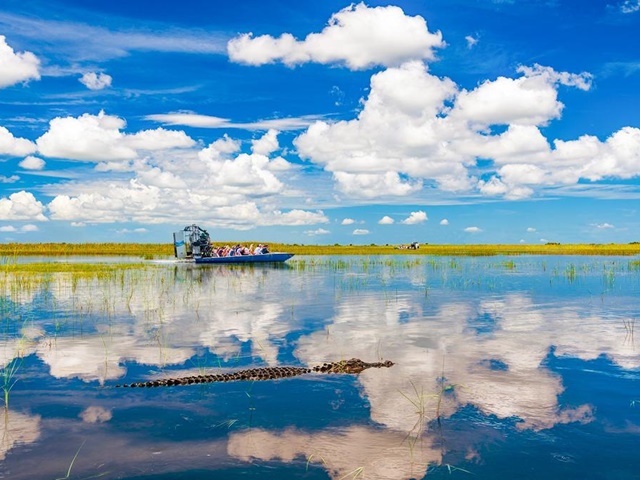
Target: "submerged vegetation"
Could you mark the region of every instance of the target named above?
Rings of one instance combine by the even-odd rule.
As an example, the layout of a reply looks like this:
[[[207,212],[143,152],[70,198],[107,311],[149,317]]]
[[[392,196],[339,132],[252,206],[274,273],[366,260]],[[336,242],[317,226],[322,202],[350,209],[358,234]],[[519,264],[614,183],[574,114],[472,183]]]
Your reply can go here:
[[[424,244],[417,249],[401,249],[394,245],[352,245],[310,245],[275,243],[269,243],[271,251],[285,251],[300,255],[417,255],[462,256],[525,255],[640,255],[640,243],[636,242],[625,244],[565,244],[551,243],[538,245],[508,244],[444,244],[440,245]],[[0,256],[54,256],[77,255],[134,256],[148,259],[174,256],[173,244],[119,243],[0,243]],[[253,242],[246,240],[238,243],[248,244]],[[237,242],[227,241],[222,243],[232,244]]]

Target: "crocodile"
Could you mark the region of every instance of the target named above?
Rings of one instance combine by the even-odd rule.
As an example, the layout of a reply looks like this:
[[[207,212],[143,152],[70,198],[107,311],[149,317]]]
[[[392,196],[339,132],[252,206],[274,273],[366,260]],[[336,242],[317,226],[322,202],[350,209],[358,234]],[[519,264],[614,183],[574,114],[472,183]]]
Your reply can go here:
[[[358,374],[367,369],[389,367],[395,364],[390,361],[368,363],[356,358],[351,359],[325,363],[311,367],[304,367],[284,366],[251,368],[232,372],[179,377],[174,377],[115,385],[116,388],[144,388],[170,386],[178,386],[205,383],[239,381],[259,381],[286,378],[312,373],[331,374]]]

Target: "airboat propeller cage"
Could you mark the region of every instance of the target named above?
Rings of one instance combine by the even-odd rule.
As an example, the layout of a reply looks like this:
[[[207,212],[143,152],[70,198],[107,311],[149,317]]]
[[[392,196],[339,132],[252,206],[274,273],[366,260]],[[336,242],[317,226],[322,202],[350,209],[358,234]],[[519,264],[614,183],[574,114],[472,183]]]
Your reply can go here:
[[[210,247],[210,237],[207,231],[194,224],[184,228],[183,230],[173,233],[174,245],[174,251],[175,257],[179,259],[192,258],[198,258],[207,252]]]

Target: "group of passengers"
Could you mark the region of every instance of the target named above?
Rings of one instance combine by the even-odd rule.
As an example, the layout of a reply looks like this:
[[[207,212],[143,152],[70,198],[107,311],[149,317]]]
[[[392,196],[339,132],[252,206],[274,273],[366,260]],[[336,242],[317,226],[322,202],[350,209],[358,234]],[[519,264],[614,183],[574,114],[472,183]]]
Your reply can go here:
[[[233,246],[226,245],[218,248],[212,247],[212,256],[217,257],[225,257],[245,255],[256,255],[265,254],[269,253],[268,245],[264,244],[258,244],[254,249],[254,245],[252,244],[248,247],[238,244]]]

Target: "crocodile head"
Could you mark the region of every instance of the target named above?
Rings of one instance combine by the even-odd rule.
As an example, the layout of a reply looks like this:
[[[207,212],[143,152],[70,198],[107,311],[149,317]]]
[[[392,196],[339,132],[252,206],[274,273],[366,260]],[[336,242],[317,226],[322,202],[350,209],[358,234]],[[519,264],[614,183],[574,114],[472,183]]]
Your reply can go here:
[[[394,363],[388,360],[384,362],[380,362],[368,363],[356,358],[351,359],[342,361],[334,363],[335,368],[331,369],[337,373],[358,374],[365,370],[369,368],[375,368],[390,367],[394,365]]]

